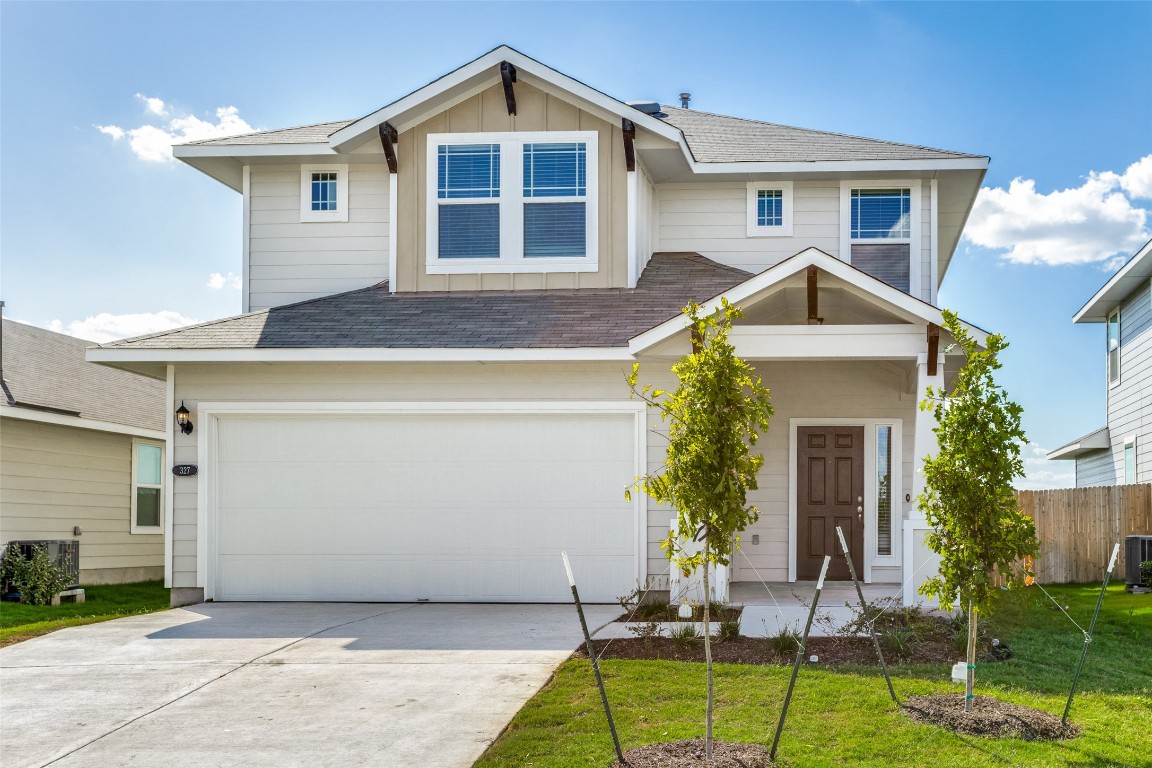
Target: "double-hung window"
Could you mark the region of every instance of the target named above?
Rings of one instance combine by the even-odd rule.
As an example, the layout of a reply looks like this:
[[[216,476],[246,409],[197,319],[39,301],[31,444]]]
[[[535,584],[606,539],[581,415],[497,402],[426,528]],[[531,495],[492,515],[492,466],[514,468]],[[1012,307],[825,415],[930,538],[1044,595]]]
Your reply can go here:
[[[917,284],[920,272],[920,181],[909,181],[893,185],[882,182],[843,182],[841,195],[842,249],[853,266],[908,294],[921,287]]]
[[[1109,386],[1115,386],[1120,382],[1121,368],[1120,347],[1121,343],[1120,334],[1120,310],[1118,306],[1108,315],[1107,322],[1107,371]]]
[[[793,183],[786,182],[748,182],[747,187],[747,236],[752,237],[792,236],[792,217]]]
[[[163,513],[164,448],[163,444],[140,440],[132,440],[132,487],[131,510],[131,533],[161,533]]]
[[[593,132],[545,132],[539,133],[469,134],[435,134],[428,136],[427,271],[433,274],[492,272],[596,271],[597,263],[596,193],[597,189],[597,134]]]
[[[301,167],[301,182],[300,216],[302,222],[328,222],[333,221],[348,222],[348,165],[306,165]]]

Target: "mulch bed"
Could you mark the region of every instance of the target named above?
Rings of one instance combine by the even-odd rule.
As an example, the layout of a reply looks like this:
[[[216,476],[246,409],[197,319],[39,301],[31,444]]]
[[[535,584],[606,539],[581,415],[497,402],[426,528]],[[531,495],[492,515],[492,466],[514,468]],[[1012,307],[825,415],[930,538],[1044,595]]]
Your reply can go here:
[[[625,751],[624,756],[630,768],[695,768],[700,765],[709,768],[768,768],[772,765],[765,746],[749,744],[734,744],[713,740],[713,761],[709,763],[705,759],[704,741],[699,739],[647,745]],[[613,763],[613,768],[623,768],[618,761]]]
[[[972,713],[963,712],[964,694],[939,694],[926,696],[910,697],[904,702],[903,711],[912,721],[940,726],[961,734],[1032,740],[1056,740],[1073,738],[1079,734],[1079,728],[1072,724],[1062,725],[1060,718],[1032,708],[1001,701],[991,697],[978,696],[974,699]]]
[[[665,637],[653,638],[620,638],[613,640],[594,640],[593,645],[599,659],[705,661],[702,639],[687,646]],[[817,655],[819,664],[854,664],[879,665],[873,642],[865,637],[815,637],[808,640],[805,652],[805,664],[810,656]],[[782,655],[775,652],[766,639],[741,637],[737,639],[712,643],[713,662],[760,665],[773,664],[789,665],[795,661],[795,649]],[[916,644],[910,656],[899,658],[886,651],[885,658],[889,665],[905,663],[950,663],[962,657],[947,641],[929,639]],[[584,658],[588,656],[582,645],[575,655]]]

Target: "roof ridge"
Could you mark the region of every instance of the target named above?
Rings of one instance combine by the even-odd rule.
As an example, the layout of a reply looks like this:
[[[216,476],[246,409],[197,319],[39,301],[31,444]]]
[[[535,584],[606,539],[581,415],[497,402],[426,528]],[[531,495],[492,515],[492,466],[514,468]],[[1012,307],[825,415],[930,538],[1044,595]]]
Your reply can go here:
[[[972,157],[986,157],[983,155],[974,155],[970,153],[938,148],[920,144],[914,144],[870,137],[780,123],[698,110],[673,107],[669,105],[661,105],[662,109],[666,111],[671,110],[676,113],[692,113],[731,120],[812,133],[894,146],[912,148],[954,155]],[[674,123],[668,123],[677,127]]]

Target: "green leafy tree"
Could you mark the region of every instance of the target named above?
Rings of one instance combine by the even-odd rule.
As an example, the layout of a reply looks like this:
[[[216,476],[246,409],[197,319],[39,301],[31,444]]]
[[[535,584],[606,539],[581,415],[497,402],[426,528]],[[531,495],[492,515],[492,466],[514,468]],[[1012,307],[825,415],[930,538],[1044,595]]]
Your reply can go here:
[[[990,612],[1000,579],[1016,586],[1024,575],[1016,566],[1019,559],[1037,554],[1034,522],[1018,510],[1013,480],[1024,475],[1019,447],[1027,441],[1021,425],[1022,409],[994,382],[994,372],[1001,367],[998,356],[1008,345],[1002,335],[990,335],[983,350],[972,338],[952,311],[944,310],[944,325],[965,355],[965,364],[958,374],[951,393],[930,387],[920,409],[933,412],[939,425],[935,428],[939,447],[935,456],[923,458],[924,489],[917,501],[933,529],[926,538],[928,546],[941,556],[938,574],[919,587],[922,594],[937,598],[946,610],[957,604],[966,608],[968,617],[967,673],[965,711],[972,709],[978,614]]]
[[[699,567],[703,572],[705,597],[703,611],[707,673],[706,758],[712,760],[713,676],[710,637],[710,601],[709,566],[728,565],[738,544],[738,534],[758,518],[757,508],[747,503],[747,492],[757,488],[757,475],[764,457],[751,451],[761,433],[767,430],[772,410],[768,392],[751,366],[737,356],[728,336],[733,321],[743,314],[726,300],[714,315],[701,316],[699,306],[692,302],[683,310],[691,322],[693,351],[674,364],[672,370],[680,382],[674,393],[638,383],[639,365],[635,365],[627,381],[633,393],[659,412],[661,419],[668,424],[669,444],[661,470],[638,479],[635,486],[658,502],[670,504],[677,513],[676,528],[661,545],[673,565],[687,575]],[[676,544],[687,539],[701,543],[698,551],[690,554]]]

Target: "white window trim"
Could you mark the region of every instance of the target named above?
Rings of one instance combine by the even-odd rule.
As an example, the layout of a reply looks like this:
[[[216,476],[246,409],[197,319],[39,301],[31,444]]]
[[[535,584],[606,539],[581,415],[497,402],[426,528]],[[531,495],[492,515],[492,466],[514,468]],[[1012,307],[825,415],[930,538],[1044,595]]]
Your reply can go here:
[[[1124,438],[1121,454],[1121,483],[1127,485],[1138,482],[1137,471],[1138,467],[1137,436],[1134,434]],[[1130,483],[1128,479],[1128,449],[1131,445],[1132,453],[1132,481]]]
[[[147,440],[132,438],[131,479],[130,534],[162,534],[164,530],[164,524],[166,516],[166,502],[165,443],[161,441]],[[157,448],[161,451],[160,468],[160,485],[138,483],[137,448],[140,444]],[[137,488],[159,488],[160,507],[158,524],[154,526],[137,526]]]
[[[755,181],[747,183],[747,237],[791,237],[793,233],[793,182],[789,181],[770,182],[764,181]],[[778,226],[759,226],[758,221],[758,193],[762,190],[772,190],[782,192],[782,224]]]
[[[921,238],[922,216],[922,187],[920,179],[881,179],[877,180],[846,180],[840,182],[840,259],[851,265],[851,246],[856,243],[863,244],[909,244],[909,294],[921,298],[922,288],[921,263],[923,259],[923,246]],[[910,233],[908,238],[874,238],[853,240],[851,236],[851,193],[853,189],[904,189],[910,189]]]
[[[301,222],[347,222],[349,206],[348,191],[348,164],[323,164],[321,165],[301,165],[300,186],[300,214]],[[335,172],[337,176],[337,209],[333,211],[314,211],[311,207],[311,175],[316,172]]]
[[[1106,331],[1106,354],[1105,363],[1106,369],[1105,374],[1109,389],[1119,386],[1122,380],[1122,357],[1121,308],[1118,304],[1107,316],[1105,325]],[[1108,346],[1109,327],[1114,315],[1116,319],[1117,335],[1117,345],[1116,352],[1117,356],[1116,377],[1113,381],[1111,377],[1111,350]]]
[[[426,274],[598,272],[598,208],[599,196],[598,173],[598,131],[555,131],[551,132],[487,132],[460,134],[428,134],[426,153]],[[439,259],[438,254],[438,211],[440,203],[435,182],[439,146],[447,144],[501,144],[501,197],[487,200],[499,204],[501,255],[498,259]],[[523,197],[523,145],[531,143],[558,143],[581,142],[586,145],[586,196],[570,200],[586,203],[586,255],[581,257],[523,258],[523,205],[527,199]],[[565,202],[570,198],[541,198],[542,202]]]

